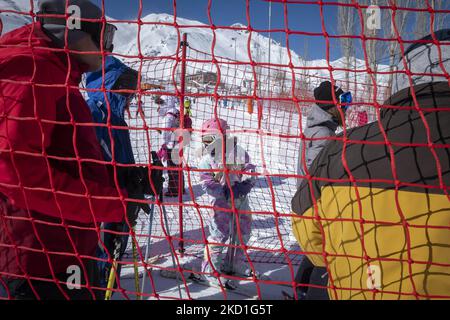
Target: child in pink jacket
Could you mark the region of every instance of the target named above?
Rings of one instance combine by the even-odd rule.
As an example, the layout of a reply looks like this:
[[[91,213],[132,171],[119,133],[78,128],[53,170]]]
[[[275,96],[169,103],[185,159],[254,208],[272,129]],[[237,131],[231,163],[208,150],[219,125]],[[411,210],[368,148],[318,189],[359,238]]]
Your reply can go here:
[[[250,163],[249,155],[242,147],[238,146],[236,138],[228,138],[225,131],[229,128],[227,122],[221,119],[210,119],[203,124],[202,129],[203,155],[198,168],[208,170],[201,173],[202,187],[211,198],[211,204],[213,208],[209,222],[209,230],[208,245],[205,249],[204,260],[202,264],[203,279],[217,285],[219,280],[212,275],[214,271],[227,273],[242,277],[252,277],[252,271],[245,257],[244,251],[239,248],[233,248],[226,244],[234,234],[234,245],[247,244],[250,237],[252,220],[251,216],[248,196],[255,184],[255,177],[245,173],[255,172],[255,166]],[[232,212],[233,206],[232,197],[234,201],[234,206],[238,212],[239,233],[238,233],[236,213]],[[224,173],[224,161],[228,170],[237,171],[228,174]],[[233,287],[234,285],[230,280],[221,283]],[[226,144],[224,157],[222,144],[225,140]],[[225,248],[228,248],[226,257],[222,254]]]

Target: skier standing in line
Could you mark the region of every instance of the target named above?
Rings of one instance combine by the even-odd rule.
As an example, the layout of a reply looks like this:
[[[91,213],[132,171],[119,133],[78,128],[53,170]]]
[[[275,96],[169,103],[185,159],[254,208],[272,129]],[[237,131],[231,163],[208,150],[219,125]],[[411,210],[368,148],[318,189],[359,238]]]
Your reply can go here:
[[[89,98],[87,102],[91,110],[94,121],[100,125],[95,128],[106,161],[112,161],[113,157],[118,164],[127,165],[134,165],[135,161],[128,126],[125,120],[125,113],[136,93],[138,85],[138,72],[130,68],[112,55],[105,58],[104,75],[102,70],[86,74],[86,84]],[[120,237],[121,247],[119,258],[120,261],[127,247],[130,230],[128,224],[124,221],[120,223],[107,223],[102,226],[104,244],[106,248],[99,248],[99,257],[104,260],[113,255],[116,237]],[[134,198],[145,199],[144,193],[149,195],[154,193],[150,185],[148,167],[136,166],[117,166],[119,182],[121,186],[131,191],[126,184],[128,180],[134,181],[138,190],[133,191],[141,194],[134,194]],[[111,262],[98,261],[99,269],[101,276],[101,286],[106,288]],[[151,173],[151,180],[158,195],[162,187],[162,173],[154,170]],[[148,213],[150,209],[147,204],[143,204],[139,207],[129,208],[131,214],[137,217],[140,208]],[[116,277],[120,277],[121,264],[117,264]],[[104,125],[109,125],[116,128],[111,129]],[[101,90],[103,84],[106,92]]]
[[[0,217],[0,295],[12,299],[78,299],[99,299],[103,293],[97,289],[99,278],[96,267],[96,251],[98,240],[97,225],[101,222],[120,222],[126,217],[125,204],[120,198],[129,198],[127,191],[116,184],[109,166],[104,161],[101,148],[97,141],[95,132],[90,111],[78,88],[83,72],[98,70],[102,65],[102,51],[111,50],[116,27],[100,22],[103,16],[101,9],[86,0],[39,0],[38,21],[3,35],[0,39],[0,89],[2,93],[0,103]],[[81,21],[81,29],[67,30],[66,4],[80,6],[81,18],[95,21]],[[71,269],[81,273],[80,288],[72,290],[68,284]],[[132,223],[133,218],[129,217],[127,222]]]
[[[309,169],[314,180],[303,182],[292,200],[293,220],[293,232],[311,262],[322,275],[307,291],[307,299],[366,300],[380,299],[387,300],[448,298],[450,291],[450,229],[450,205],[447,188],[450,184],[450,156],[448,148],[440,148],[450,143],[450,115],[448,108],[450,101],[450,92],[448,72],[450,68],[450,48],[441,44],[450,40],[450,29],[444,29],[417,40],[407,48],[398,59],[392,90],[392,96],[381,105],[378,121],[348,130],[345,137],[349,143],[345,149],[342,134],[322,151]],[[322,287],[320,296],[313,294],[317,286]],[[442,150],[433,154],[431,149]]]
[[[227,136],[225,131],[229,128],[227,122],[221,119],[211,119],[202,124],[202,141],[204,148],[203,156],[198,167],[207,171],[201,172],[200,176],[203,188],[212,198],[213,211],[209,223],[209,230],[208,245],[205,249],[201,280],[206,281],[215,286],[219,285],[218,279],[211,274],[215,271],[222,273],[230,273],[236,276],[245,277],[251,277],[253,273],[244,255],[244,251],[240,248],[235,248],[228,246],[227,257],[222,256],[224,249],[229,238],[234,238],[235,244],[239,246],[240,237],[243,241],[242,245],[246,244],[250,238],[252,220],[250,210],[248,195],[256,183],[254,177],[245,173],[255,172],[255,166],[251,164],[248,153],[237,144],[236,138]],[[241,238],[237,233],[236,213],[232,212],[232,197],[239,216],[238,222]],[[225,280],[225,285],[232,290],[237,286],[231,280]],[[225,159],[228,170],[236,171],[225,175],[223,163]],[[223,145],[224,141],[226,151],[223,157]]]
[[[156,97],[155,102],[158,106],[158,113],[164,120],[162,135],[163,135],[163,144],[158,153],[158,155],[161,161],[167,161],[168,173],[169,178],[168,185],[168,190],[165,194],[165,197],[178,197],[179,189],[179,180],[180,178],[179,171],[170,169],[173,168],[177,168],[180,166],[173,162],[172,156],[172,152],[179,142],[174,133],[176,129],[180,128],[180,119],[179,102],[176,96],[163,96],[161,97]],[[181,174],[182,191],[183,195],[185,193],[184,186],[184,173]]]
[[[300,145],[299,158],[297,169],[298,175],[305,176],[308,169],[316,157],[329,142],[331,138],[336,136],[337,128],[343,125],[344,121],[340,113],[339,109],[341,109],[344,115],[352,101],[352,96],[350,92],[344,93],[344,91],[336,86],[333,86],[330,81],[324,81],[314,91],[315,104],[311,106],[311,111],[307,118],[307,122],[304,134],[306,141],[302,141]],[[334,95],[339,104],[335,106],[333,99],[332,90],[334,90]],[[302,179],[297,179],[297,188],[301,185]],[[306,149],[304,153],[305,157],[303,157],[303,148]]]
[[[344,121],[339,110],[340,108],[344,117],[349,106],[352,102],[352,96],[350,92],[345,93],[342,89],[332,85],[331,81],[324,81],[314,91],[314,97],[317,102],[311,107],[312,109],[307,119],[306,129],[304,131],[305,138],[310,140],[302,141],[299,154],[298,171],[299,175],[305,176],[308,170],[317,156],[327,145],[330,141],[330,138],[335,137],[338,127],[342,126]],[[327,279],[326,274],[326,270],[322,268],[316,268],[306,256],[304,256],[299,266],[295,279],[298,284],[311,284],[320,285],[326,283]],[[299,286],[300,300],[306,297],[320,299],[327,296],[326,290],[305,286]],[[334,95],[338,102],[337,106],[333,101],[333,92],[334,90]],[[303,179],[298,179],[297,184],[298,188],[301,184]],[[303,154],[305,155],[303,161]]]

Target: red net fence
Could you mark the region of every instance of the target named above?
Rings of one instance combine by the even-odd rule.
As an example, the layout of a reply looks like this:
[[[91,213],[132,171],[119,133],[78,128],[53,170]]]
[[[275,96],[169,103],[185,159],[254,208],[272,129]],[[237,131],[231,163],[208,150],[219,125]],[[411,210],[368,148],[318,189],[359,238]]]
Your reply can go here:
[[[0,117],[0,300],[25,298],[48,299],[412,299],[450,298],[449,103],[449,6],[445,1],[253,1],[244,1],[237,7],[247,20],[245,24],[216,25],[217,1],[202,1],[203,22],[181,18],[184,1],[174,1],[171,14],[144,14],[145,3],[136,0],[137,16],[133,19],[108,18],[109,1],[95,1],[99,11],[79,4],[82,26],[72,28],[71,2],[61,7],[50,1],[5,1],[0,7]],[[305,13],[317,16],[316,30],[291,22]],[[255,27],[258,15],[269,10],[269,26]],[[106,44],[112,39],[109,24],[117,26],[113,49]],[[85,32],[98,46],[91,47],[78,32]],[[309,52],[323,59],[308,59]],[[125,77],[132,68],[134,77]]]
[[[188,166],[196,169],[200,160],[201,140],[200,129],[203,123],[213,115],[216,109],[218,118],[225,119],[230,127],[228,133],[239,137],[239,144],[243,146],[253,160],[265,162],[265,170],[270,171],[268,175],[259,177],[250,199],[250,206],[258,210],[253,211],[252,236],[247,245],[254,246],[252,261],[261,262],[287,263],[285,255],[280,251],[281,245],[278,231],[282,233],[284,246],[295,247],[297,242],[292,237],[290,216],[280,217],[280,230],[277,230],[273,214],[274,210],[280,214],[291,214],[291,202],[297,178],[292,176],[299,160],[300,142],[298,138],[300,134],[299,122],[302,114],[304,126],[308,111],[308,106],[315,101],[311,91],[327,78],[316,75],[308,75],[295,70],[292,76],[288,76],[289,69],[281,70],[271,66],[265,67],[252,67],[239,61],[211,55],[197,50],[188,43],[186,61],[187,76],[185,99],[191,101],[192,120],[194,125],[190,144],[184,152],[188,159]],[[160,95],[176,95],[175,87],[180,85],[181,62],[177,67],[176,57],[172,57],[167,61],[156,60],[142,63],[138,61],[129,65],[136,70],[140,68],[145,83],[154,87],[142,95],[139,103],[135,102],[135,113],[130,116],[130,125],[138,129],[132,132],[132,140],[136,157],[139,163],[148,163],[150,150],[146,132],[140,129],[144,127],[144,121],[147,126],[159,128],[164,126],[164,118],[159,117],[154,97]],[[201,236],[201,225],[194,204],[208,206],[208,198],[194,192],[197,197],[184,199],[184,227],[188,229],[197,229],[197,236]],[[196,192],[201,183],[199,174],[193,174],[189,179]],[[356,110],[351,111],[347,126],[352,127],[357,125]],[[157,145],[163,145],[162,136],[155,131],[150,140]],[[290,259],[297,265],[300,256],[294,254]],[[176,229],[179,222],[176,216],[170,221]],[[188,246],[195,252],[203,254],[202,250],[195,246]],[[299,100],[297,104],[292,101],[292,91]],[[207,220],[208,210],[201,212]],[[343,80],[337,80],[336,85],[342,85]],[[373,122],[374,111],[369,113]],[[254,95],[255,83],[261,83],[257,87]],[[364,88],[359,92],[364,96]]]

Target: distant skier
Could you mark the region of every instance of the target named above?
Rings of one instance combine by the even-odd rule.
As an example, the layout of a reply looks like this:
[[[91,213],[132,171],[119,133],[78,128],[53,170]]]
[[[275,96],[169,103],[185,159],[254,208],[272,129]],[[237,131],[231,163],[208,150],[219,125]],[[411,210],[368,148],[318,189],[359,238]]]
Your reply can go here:
[[[356,120],[355,121],[356,126],[363,126],[367,124],[368,124],[368,116],[367,111],[363,110],[361,110],[354,113],[356,114],[355,116]]]
[[[168,190],[165,194],[166,197],[178,197],[179,192],[180,176],[179,171],[169,169],[172,168],[177,168],[180,166],[172,161],[172,151],[178,145],[178,140],[173,132],[180,127],[180,119],[179,102],[176,96],[165,96],[159,97],[159,96],[155,98],[155,102],[158,106],[158,115],[164,119],[163,130],[161,131],[163,136],[163,144],[158,152],[158,155],[161,161],[167,161],[168,173],[169,179],[168,186]],[[184,192],[184,175],[182,172],[181,177],[181,188],[183,194]]]
[[[223,100],[223,107],[226,108],[228,107],[228,99],[226,98],[224,99]]]
[[[248,195],[256,183],[254,177],[245,173],[255,172],[255,166],[250,163],[249,155],[242,147],[238,146],[236,138],[228,137],[225,132],[229,128],[226,121],[221,119],[210,119],[202,125],[203,156],[198,168],[209,171],[203,171],[200,176],[202,187],[212,198],[213,211],[208,224],[210,234],[208,238],[209,245],[205,247],[204,260],[202,264],[202,272],[208,273],[201,278],[213,285],[219,285],[218,279],[211,274],[215,271],[232,274],[242,277],[252,277],[252,271],[242,249],[235,249],[228,247],[226,260],[223,254],[225,244],[233,235],[235,243],[239,246],[240,238],[237,232],[238,228],[235,220],[235,216],[232,212],[232,196],[234,200],[234,205],[238,212],[239,217],[238,222],[242,244],[246,244],[250,238],[252,220],[250,210]],[[223,280],[221,285],[225,285],[231,289],[235,289],[235,284],[231,281]],[[224,159],[227,168],[238,172],[228,174],[228,176],[224,174]],[[222,151],[222,145],[226,141],[226,155]]]
[[[190,114],[192,105],[191,99],[187,98],[186,98],[184,102],[185,113],[188,114]]]
[[[369,123],[369,118],[367,114],[367,111],[363,110],[358,110],[360,111],[354,110],[356,111],[351,112],[345,122],[346,122],[347,128],[361,127],[364,126]]]

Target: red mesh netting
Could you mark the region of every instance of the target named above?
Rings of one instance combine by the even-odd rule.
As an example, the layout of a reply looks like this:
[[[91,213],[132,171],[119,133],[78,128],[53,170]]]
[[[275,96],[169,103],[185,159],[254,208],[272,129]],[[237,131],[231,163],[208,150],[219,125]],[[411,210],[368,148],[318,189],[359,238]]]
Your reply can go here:
[[[95,1],[103,13],[100,19],[82,17],[82,22],[100,23],[100,42],[106,41],[107,22],[117,26],[113,52],[71,46],[78,40],[67,28],[60,45],[44,31],[38,17],[58,19],[59,13],[38,14],[37,1],[4,1],[0,9],[0,94],[0,300],[25,297],[75,299],[403,299],[450,298],[450,207],[449,30],[437,31],[448,26],[449,5],[446,1],[360,0],[325,1],[275,0],[241,1],[235,8],[247,21],[226,25],[215,21],[223,8],[215,0],[201,1],[202,23],[182,14],[187,1],[174,1],[171,13],[146,15],[146,1],[136,1],[137,15],[129,19],[109,18],[109,1]],[[206,152],[204,124],[209,119],[225,120],[229,128],[218,127],[213,142],[234,138],[231,149],[244,150],[245,164],[228,163],[229,144]],[[112,56],[139,73],[136,89],[109,87],[108,62]],[[122,172],[135,166],[145,170],[138,183],[150,180],[147,192],[132,194]],[[83,75],[82,56],[102,58],[99,84],[92,88],[90,75]],[[172,156],[161,164],[153,162],[152,153],[165,145]],[[149,206],[147,213],[140,209],[135,228],[130,219],[130,203]],[[152,179],[159,170],[165,177],[163,196],[153,197],[158,184]],[[320,93],[314,90],[327,80],[337,88]],[[315,27],[297,21],[314,15]],[[132,160],[123,162],[129,142]],[[342,100],[345,92],[352,92],[352,102]],[[160,111],[172,103],[176,110]],[[250,271],[246,278],[238,268]],[[262,23],[260,14],[270,14]],[[173,159],[182,154],[181,164]],[[193,124],[182,121],[188,115]],[[252,188],[240,192],[246,183]]]

